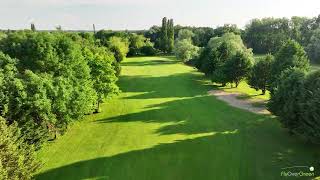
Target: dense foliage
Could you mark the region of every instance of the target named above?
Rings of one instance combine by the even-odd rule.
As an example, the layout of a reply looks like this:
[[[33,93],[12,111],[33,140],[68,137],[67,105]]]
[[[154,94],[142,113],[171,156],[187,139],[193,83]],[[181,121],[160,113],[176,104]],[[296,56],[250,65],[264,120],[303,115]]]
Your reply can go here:
[[[98,104],[105,98],[118,92],[118,88],[115,84],[117,80],[116,74],[117,66],[115,65],[116,61],[112,53],[107,49],[103,47],[98,47],[89,40],[83,39],[79,35],[60,32],[51,33],[26,31],[17,31],[9,34],[0,41],[0,50],[4,53],[0,53],[0,75],[1,79],[0,90],[0,114],[10,123],[17,122],[28,143],[33,144],[38,148],[45,141],[52,137],[55,137],[58,132],[64,132],[68,124],[73,120],[80,119],[83,115],[88,114],[98,109]]]
[[[271,69],[274,58],[271,54],[268,54],[265,58],[255,63],[250,74],[248,78],[248,84],[253,88],[257,90],[262,90],[262,94],[265,94],[267,89],[271,88],[270,87],[272,74],[271,73]]]
[[[34,172],[38,169],[39,165],[35,157],[35,154],[33,146],[28,144],[24,143],[22,135],[19,129],[15,123],[9,126],[7,125],[5,120],[0,116],[0,180],[18,180],[22,179],[26,180],[31,179]]]
[[[319,104],[320,100],[320,71],[310,74],[306,76],[304,71],[296,68],[286,69],[280,76],[281,81],[279,83],[277,88],[271,95],[270,101],[268,105],[271,112],[278,116],[280,120],[284,127],[288,128],[291,133],[299,135],[305,138],[314,143],[320,143],[320,108]]]
[[[174,52],[177,58],[178,59],[183,60],[181,61],[186,62],[198,56],[199,48],[199,47],[193,45],[192,38],[194,35],[192,31],[185,29],[183,29],[179,31],[178,37],[175,43]]]
[[[246,26],[245,31],[243,36],[246,44],[253,49],[254,53],[276,53],[280,47],[290,39],[292,39],[296,41],[300,44],[306,49],[308,49],[308,55],[311,61],[318,62],[319,57],[317,54],[318,44],[320,25],[320,16],[312,18],[300,17],[295,16],[290,19],[284,18],[272,18],[254,19]]]
[[[249,50],[245,51],[239,51],[233,56],[228,60],[226,62],[223,66],[222,68],[223,68],[224,77],[226,78],[226,82],[223,83],[235,83],[236,87],[238,87],[239,83],[248,76],[250,72],[253,65],[253,55],[251,51]]]
[[[209,76],[213,74],[215,70],[219,71],[220,67],[222,67],[226,61],[234,55],[239,51],[242,51],[246,49],[242,41],[240,36],[232,33],[228,33],[226,34],[225,34],[221,37],[217,37],[211,38],[206,47],[202,50],[196,63],[196,68],[200,70],[202,72]],[[220,72],[217,74],[221,74]]]
[[[316,29],[310,39],[310,43],[307,45],[306,50],[308,54],[310,59],[315,63],[320,63],[320,29]]]
[[[289,40],[280,48],[275,57],[275,60],[272,66],[271,73],[272,73],[271,82],[274,82],[271,86],[271,90],[275,88],[276,88],[278,80],[282,80],[278,78],[280,77],[280,76],[283,71],[289,68],[294,68],[292,67],[298,68],[304,71],[310,70],[309,69],[309,61],[305,52],[302,46],[301,46],[295,41]]]
[[[166,53],[170,53],[173,51],[174,45],[174,24],[173,19],[169,19],[169,21],[165,16],[162,20],[162,26],[161,26],[158,39],[156,40],[158,45],[157,46],[162,52]]]

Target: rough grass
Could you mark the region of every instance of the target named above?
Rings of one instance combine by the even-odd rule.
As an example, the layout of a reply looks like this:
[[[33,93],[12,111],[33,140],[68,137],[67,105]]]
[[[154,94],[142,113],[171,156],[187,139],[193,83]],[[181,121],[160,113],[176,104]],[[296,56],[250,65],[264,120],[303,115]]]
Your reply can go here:
[[[102,113],[88,116],[83,120],[76,123],[69,128],[67,133],[54,142],[45,146],[39,154],[44,163],[43,167],[35,177],[42,180],[55,179],[99,179],[122,180],[199,180],[210,179],[228,180],[241,179],[245,180],[274,179],[280,179],[281,168],[298,165],[315,166],[316,172],[319,168],[319,147],[308,144],[295,137],[290,136],[285,130],[281,128],[277,120],[267,116],[258,115],[232,107],[207,94],[208,90],[212,89],[212,85],[203,79],[202,75],[191,68],[180,63],[173,58],[159,57],[128,58],[123,64],[123,72],[119,84],[122,90],[121,95],[102,105]],[[240,90],[247,91],[247,87],[241,86]],[[307,168],[301,168],[297,170],[307,171]]]

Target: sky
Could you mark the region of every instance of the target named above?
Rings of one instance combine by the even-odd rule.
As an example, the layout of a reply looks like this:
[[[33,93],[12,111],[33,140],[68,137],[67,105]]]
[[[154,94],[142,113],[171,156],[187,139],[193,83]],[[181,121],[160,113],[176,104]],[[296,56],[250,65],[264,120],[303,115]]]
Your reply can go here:
[[[214,27],[226,24],[236,24],[242,28],[253,18],[272,17],[280,17],[303,16],[312,17],[320,15],[320,0],[0,0],[0,29],[26,29],[30,28],[30,23],[34,23],[37,29],[55,29],[56,26],[61,25],[64,30],[92,30],[92,24],[95,24],[97,30],[103,29],[122,30],[137,30],[148,29],[153,25],[160,25],[162,17],[174,18],[175,24],[184,25]]]

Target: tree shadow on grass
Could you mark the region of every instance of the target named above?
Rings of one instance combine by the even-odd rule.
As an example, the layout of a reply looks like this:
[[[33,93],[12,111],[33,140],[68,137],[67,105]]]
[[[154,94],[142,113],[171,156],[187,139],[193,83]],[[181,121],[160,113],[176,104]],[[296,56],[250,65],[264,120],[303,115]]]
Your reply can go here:
[[[165,76],[159,76],[155,77],[151,76],[121,76],[119,83],[119,87],[121,87],[121,91],[125,93],[129,92],[140,92],[144,94],[127,97],[124,98],[128,99],[146,99],[157,98],[180,97],[192,97],[200,95],[206,95],[211,88],[211,84],[207,82],[205,78],[201,74],[195,73],[181,73],[173,75]]]
[[[306,144],[288,135],[272,117],[257,115],[234,108],[212,97],[207,96],[207,92],[210,88],[206,82],[201,80],[201,76],[196,74],[179,74],[175,75],[155,77],[137,76],[122,76],[120,82],[123,92],[146,92],[137,96],[124,97],[131,99],[140,99],[177,97],[178,99],[148,106],[140,112],[133,113],[95,121],[94,123],[123,123],[128,122],[165,123],[153,133],[159,136],[181,134],[193,135],[209,133],[201,137],[186,139],[164,144],[159,144],[150,148],[131,151],[107,157],[100,157],[70,164],[46,171],[37,175],[35,179],[96,179],[125,180],[182,180],[223,179],[227,180],[240,179],[280,179],[281,168],[296,165],[313,165],[318,170],[319,148]],[[187,90],[181,88],[188,88]]]
[[[140,112],[131,113],[104,119],[96,120],[97,123],[105,123],[134,122],[136,121],[148,123],[170,123],[173,125],[167,125],[159,129],[154,133],[165,134],[192,134],[212,132],[231,131],[240,128],[245,128],[247,123],[256,121],[257,119],[261,119],[261,116],[245,112],[242,110],[234,108],[230,109],[231,107],[225,103],[216,99],[211,96],[206,95],[204,96],[198,96],[190,98],[185,98],[147,106]]]
[[[137,61],[126,61],[121,63],[121,66],[152,66],[165,65],[176,64],[180,62],[180,61],[172,59],[172,60],[159,59],[155,59],[153,60]]]
[[[224,180],[237,179],[255,180],[262,179],[281,179],[280,174],[281,168],[298,164],[307,165],[314,165],[317,170],[317,161],[319,157],[319,153],[311,150],[310,146],[297,145],[296,141],[285,136],[276,129],[271,121],[262,118],[258,121],[247,124],[248,128],[236,129],[229,131],[213,132],[213,134],[196,138],[177,141],[172,143],[160,144],[147,149],[136,150],[109,157],[102,157],[78,162],[46,171],[37,175],[35,179],[44,179],[48,180],[53,179],[99,179],[122,180],[183,180],[206,179],[226,179]]]

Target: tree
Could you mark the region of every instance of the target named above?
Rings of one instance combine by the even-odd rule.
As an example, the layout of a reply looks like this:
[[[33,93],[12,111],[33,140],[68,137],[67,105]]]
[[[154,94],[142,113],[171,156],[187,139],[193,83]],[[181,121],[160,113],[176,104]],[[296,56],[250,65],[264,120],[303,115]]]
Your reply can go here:
[[[262,94],[265,94],[267,89],[268,89],[270,84],[271,84],[270,79],[271,81],[271,69],[274,58],[271,54],[268,54],[265,58],[257,62],[253,67],[248,79],[248,84],[253,88],[257,90],[262,90]]]
[[[168,38],[168,47],[167,49],[170,54],[173,51],[174,47],[174,24],[173,19],[169,19],[171,20],[168,20],[168,34],[167,32]]]
[[[57,31],[62,31],[62,26],[61,25],[57,25],[56,28]]]
[[[320,71],[316,71],[316,72],[309,74],[306,78],[304,82],[304,85],[301,98],[299,98],[299,107],[298,112],[300,113],[299,126],[298,125],[296,130],[295,128],[295,133],[300,135],[304,137],[313,143],[319,144],[320,142],[320,110],[319,112],[320,106],[319,107],[320,97]]]
[[[187,29],[183,29],[181,30],[180,30],[177,38],[175,44],[174,52],[177,58],[183,60],[181,61],[186,62],[189,60],[198,56],[199,49],[196,45],[195,47],[192,42],[193,32]]]
[[[281,74],[284,70],[291,68],[296,68],[300,69],[304,71],[308,71],[309,69],[309,61],[304,50],[302,46],[299,45],[296,41],[290,40],[288,42],[283,45],[276,55],[274,63],[273,62],[271,73],[272,73],[271,82],[274,82],[271,86],[271,90],[275,88],[276,88],[278,80]]]
[[[255,53],[265,54],[266,53],[275,53],[282,45],[284,43],[290,39],[291,32],[289,19],[283,18],[265,18],[261,19],[254,19],[247,25],[246,26],[245,30],[244,39],[247,45],[252,48]]]
[[[144,35],[145,37],[150,39],[150,41],[154,43],[154,47],[158,49],[160,49],[160,41],[161,31],[161,27],[157,26],[153,26],[148,30],[144,33]]]
[[[167,19],[165,16],[162,20],[161,32],[160,36],[161,34],[160,39],[160,50],[164,51],[162,52],[167,52],[168,48],[167,50],[168,44],[168,26]]]
[[[138,35],[138,34],[133,33],[129,35],[129,40],[130,44],[129,47],[129,51],[128,56],[132,56],[143,55],[147,56],[150,55],[154,55],[156,54],[156,50],[154,48],[154,44],[149,41],[151,40],[147,38],[142,35]]]
[[[316,63],[320,63],[320,29],[318,29],[314,31],[309,43],[307,46],[306,50],[311,61]]]
[[[178,34],[177,40],[184,40],[184,39],[192,41],[192,36],[193,38],[194,34],[191,30],[185,29],[181,29]]]
[[[4,180],[21,179],[27,179],[25,180],[31,179],[34,172],[38,169],[40,164],[36,159],[35,152],[33,146],[28,144],[24,143],[22,135],[19,128],[18,128],[16,123],[14,123],[9,126],[6,124],[6,120],[0,117],[0,179]]]
[[[220,74],[218,77],[222,77],[221,75],[221,71],[218,73],[214,73],[214,71],[218,69],[223,66],[223,65],[229,58],[237,53],[237,51],[242,51],[246,50],[246,48],[243,43],[241,37],[232,33],[226,33],[221,37],[217,37],[211,38],[206,47],[202,50],[196,63],[196,68],[207,75],[218,74]],[[216,82],[218,79],[214,77],[212,79]]]
[[[31,23],[31,29],[32,31],[36,31],[36,28],[34,23]]]
[[[119,88],[116,84],[117,79],[115,70],[112,66],[112,64],[115,60],[115,59],[112,54],[109,50],[103,47],[93,47],[91,48],[85,48],[84,51],[84,55],[90,67],[91,71],[90,73],[93,80],[93,86],[95,90],[97,93],[98,98],[97,99],[97,105],[96,112],[100,112],[100,103],[101,103],[107,98],[119,92]]]
[[[226,62],[223,67],[223,72],[225,75],[228,82],[231,82],[236,84],[236,87],[238,87],[239,83],[245,78],[249,75],[250,72],[253,65],[253,57],[252,52],[248,51],[243,51],[245,52],[239,51]]]
[[[194,35],[192,39],[195,46],[201,47],[205,47],[211,38],[214,37],[214,30],[212,28],[206,27],[198,27],[200,28],[195,28],[193,31]]]
[[[148,40],[142,35],[138,35],[134,33],[132,33],[131,35],[130,33],[129,40],[129,49],[128,56],[135,56],[140,54],[141,53],[140,50],[144,45],[145,47],[145,42]]]
[[[97,99],[97,94],[93,86],[92,78],[90,73],[91,69],[83,56],[81,46],[82,42],[74,42],[78,39],[73,39],[65,33],[59,32],[49,33],[41,32],[19,31],[10,34],[0,42],[0,50],[19,60],[13,59],[6,55],[0,54],[0,71],[8,75],[4,77],[0,89],[0,100],[3,104],[0,107],[0,114],[10,122],[16,120],[23,133],[26,134],[26,142],[34,144],[38,148],[42,143],[49,138],[52,134],[56,136],[57,128],[61,133],[65,130],[70,121],[78,119],[94,110]]]
[[[197,56],[198,54],[199,48],[193,45],[191,41],[192,40],[184,39],[182,40],[180,40],[175,43],[175,47],[174,51],[177,58],[183,60],[181,61],[185,62]]]
[[[113,36],[114,37],[110,37],[110,39],[108,41],[108,45],[109,49],[113,52],[118,63],[124,60],[126,56],[129,51],[129,42],[125,39],[119,37]]]
[[[283,126],[289,129],[292,133],[300,126],[299,119],[301,119],[301,116],[299,100],[302,96],[305,76],[305,72],[300,69],[296,68],[291,68],[284,70],[281,74],[279,78],[280,79],[277,88],[271,93],[271,97],[268,103],[268,109],[275,115],[280,117],[279,119]]]
[[[238,25],[232,24],[225,24],[224,26],[216,27],[218,28],[214,29],[214,35],[220,37],[227,33],[233,33],[237,35],[240,35],[241,34],[241,30],[236,26]]]

